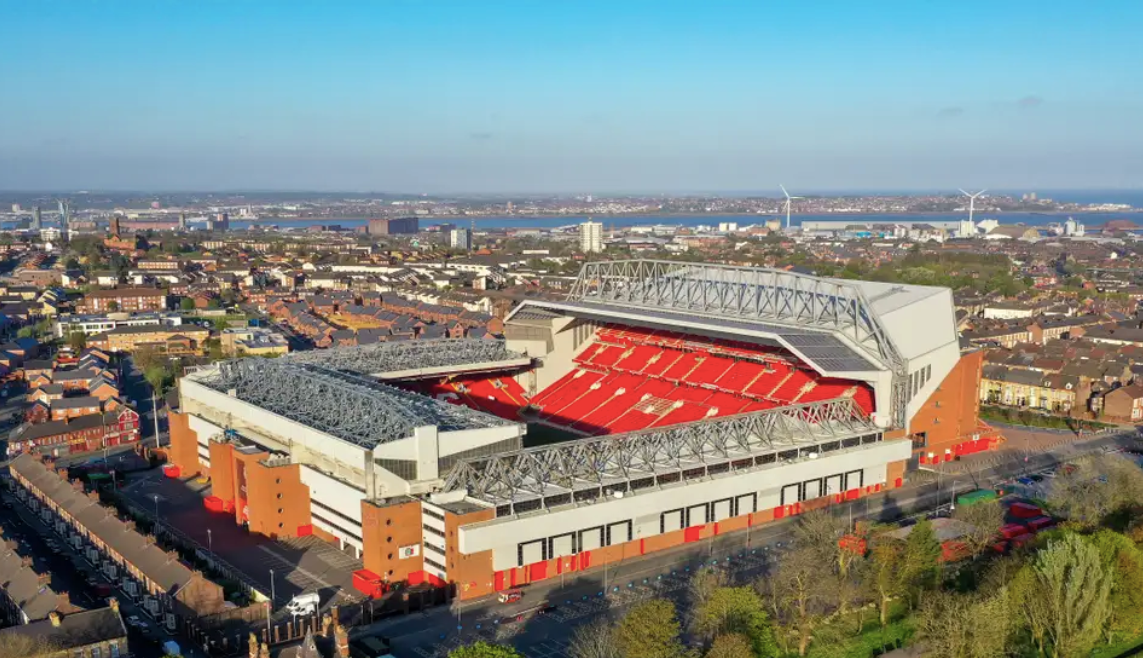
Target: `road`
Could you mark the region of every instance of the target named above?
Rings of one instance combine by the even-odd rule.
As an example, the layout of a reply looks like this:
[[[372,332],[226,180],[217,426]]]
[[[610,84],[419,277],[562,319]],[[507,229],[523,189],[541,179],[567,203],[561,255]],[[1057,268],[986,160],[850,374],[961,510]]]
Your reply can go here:
[[[152,404],[152,388],[136,365],[132,357],[124,356],[121,363],[122,381],[126,397],[135,402],[135,408],[140,416],[140,441],[145,445],[153,447],[155,439],[155,415],[157,411]],[[159,421],[160,437],[160,443],[166,443],[168,439],[166,432],[166,422],[161,412],[163,408],[162,399],[158,398],[160,417]]]
[[[515,605],[500,605],[491,597],[448,608],[429,609],[426,613],[389,619],[355,629],[354,635],[383,635],[390,639],[399,658],[427,658],[446,655],[450,648],[479,639],[512,644],[528,658],[566,658],[565,648],[576,627],[603,614],[613,614],[639,601],[659,597],[679,598],[693,569],[715,560],[729,569],[735,579],[745,583],[763,574],[769,562],[789,544],[796,519],[786,519],[748,530],[739,531],[615,565],[593,569],[567,582],[554,579],[526,587],[524,599]],[[833,513],[856,520],[867,519],[887,521],[948,506],[958,493],[998,484],[1020,474],[1045,469],[1082,454],[1114,446],[1137,446],[1139,437],[1132,432],[1069,445],[1047,453],[1029,456],[1025,463],[1024,454],[1012,450],[1004,463],[987,466],[974,473],[953,475],[829,507]],[[555,612],[518,622],[501,623],[545,601],[558,605]]]

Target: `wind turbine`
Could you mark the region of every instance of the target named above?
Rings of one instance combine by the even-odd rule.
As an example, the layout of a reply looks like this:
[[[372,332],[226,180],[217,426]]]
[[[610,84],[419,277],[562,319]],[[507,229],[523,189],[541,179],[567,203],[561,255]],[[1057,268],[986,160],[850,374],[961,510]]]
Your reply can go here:
[[[800,196],[791,196],[781,183],[780,187],[786,198],[785,204],[786,216],[786,230],[789,231],[791,224],[791,201],[794,199],[800,199],[805,198]]]
[[[970,194],[970,193],[962,189],[959,191],[970,199],[969,216],[969,221],[972,222],[973,220],[974,208],[974,203],[976,198],[983,194],[987,190],[983,189],[979,191],[974,194]]]

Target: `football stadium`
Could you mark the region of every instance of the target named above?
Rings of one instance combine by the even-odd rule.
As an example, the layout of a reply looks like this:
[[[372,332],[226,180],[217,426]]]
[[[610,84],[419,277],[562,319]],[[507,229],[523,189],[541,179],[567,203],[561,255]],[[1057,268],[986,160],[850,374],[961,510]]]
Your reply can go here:
[[[316,535],[361,558],[366,568],[362,590],[371,594],[399,582],[449,587],[465,599],[593,568],[901,486],[910,467],[990,448],[996,440],[977,419],[981,353],[961,348],[949,289],[823,278],[776,270],[666,261],[587,262],[565,300],[524,300],[505,319],[504,340],[469,339],[396,342],[222,362],[192,373],[180,380],[180,412],[171,414],[171,458],[185,476],[209,476],[212,486],[206,506],[270,537]]]

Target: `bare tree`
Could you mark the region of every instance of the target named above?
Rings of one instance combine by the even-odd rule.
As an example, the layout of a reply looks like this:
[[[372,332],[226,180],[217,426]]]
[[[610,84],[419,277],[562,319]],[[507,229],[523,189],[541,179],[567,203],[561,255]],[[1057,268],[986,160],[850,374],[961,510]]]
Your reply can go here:
[[[718,589],[725,586],[727,582],[726,573],[722,570],[705,565],[694,572],[688,584],[688,598],[690,614],[689,624],[693,630],[698,612],[704,608],[711,597]]]
[[[962,505],[955,510],[953,518],[965,524],[967,533],[962,540],[974,558],[991,545],[995,540],[998,528],[1002,527],[1004,520],[1004,510],[997,500],[986,500],[967,505]]]
[[[31,658],[56,652],[56,646],[46,638],[18,633],[1,633],[0,638],[0,658]]]
[[[783,624],[796,638],[798,656],[805,656],[815,628],[824,616],[823,601],[829,598],[822,587],[828,587],[828,581],[822,579],[822,568],[819,561],[820,549],[800,544],[784,555],[772,577],[773,591]]]
[[[1080,458],[1055,478],[1048,500],[1049,507],[1073,523],[1090,528],[1096,526],[1113,513],[1137,506],[1143,501],[1143,471],[1133,462],[1119,455],[1105,453]]]
[[[621,658],[621,654],[614,637],[613,629],[606,619],[599,619],[589,624],[579,626],[576,630],[569,645],[568,651],[571,658]]]
[[[976,595],[941,592],[927,599],[918,616],[917,631],[919,644],[923,646],[927,656],[935,658],[999,658],[1008,654],[1008,640],[1010,633],[1010,616],[1008,612],[1008,591],[1003,589],[991,595]]]

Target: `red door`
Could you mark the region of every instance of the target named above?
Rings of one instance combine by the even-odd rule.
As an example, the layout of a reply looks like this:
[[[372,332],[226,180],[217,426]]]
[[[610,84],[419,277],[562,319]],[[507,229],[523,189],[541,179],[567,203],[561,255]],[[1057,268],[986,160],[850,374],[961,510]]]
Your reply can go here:
[[[542,562],[538,562],[530,565],[529,582],[536,582],[545,579],[547,576],[547,569],[548,563],[544,561]]]
[[[494,575],[494,591],[500,592],[506,589],[504,571],[497,571]]]

